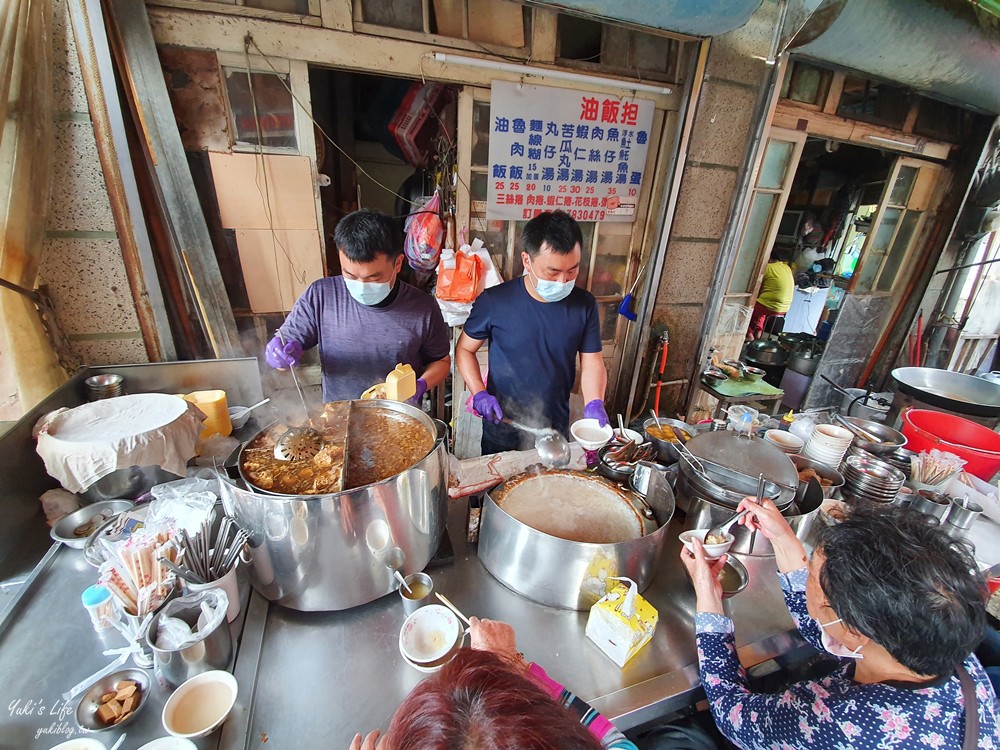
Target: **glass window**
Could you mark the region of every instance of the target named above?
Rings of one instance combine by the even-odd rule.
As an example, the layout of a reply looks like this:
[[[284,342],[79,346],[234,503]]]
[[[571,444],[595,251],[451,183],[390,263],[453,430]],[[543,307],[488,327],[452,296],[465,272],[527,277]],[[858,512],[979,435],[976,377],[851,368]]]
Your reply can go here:
[[[832,75],[831,71],[801,62],[793,62],[783,84],[782,97],[803,103],[817,105],[822,103],[825,98]]]
[[[473,105],[473,126],[471,162],[472,166],[488,167],[489,156],[490,120],[490,103],[486,101],[475,101]]]
[[[874,281],[903,211],[895,208],[886,208],[882,221],[863,253],[861,260],[862,265],[857,286],[858,291],[872,291]]]
[[[273,148],[297,148],[293,103],[286,75],[251,71],[249,77],[245,69],[225,68],[226,89],[232,113],[236,143]]]
[[[758,177],[757,184],[758,188],[775,189],[780,189],[784,181],[795,144],[788,141],[772,140],[768,142]]]
[[[421,0],[361,0],[363,23],[413,31],[423,31],[423,6]]]
[[[740,247],[738,251],[733,274],[728,290],[728,294],[745,294],[750,292],[753,281],[751,278],[768,229],[770,216],[778,196],[774,194],[755,193],[749,213],[746,227]]]
[[[599,302],[598,305],[601,333],[602,342],[614,342],[619,317],[618,313],[619,303],[617,300],[612,302]]]
[[[913,239],[921,216],[921,212],[915,211],[907,211],[901,221],[899,230],[893,242],[882,271],[877,282],[877,290],[882,291],[890,291]]]
[[[244,6],[249,7],[258,8],[267,10],[305,15],[309,14],[309,5],[308,0],[244,0]]]
[[[605,297],[622,296],[631,242],[630,236],[626,234],[616,235],[607,235],[599,234],[594,260],[593,274],[590,283],[590,291],[597,297]]]
[[[959,143],[968,138],[976,116],[972,113],[955,106],[924,97],[920,97],[918,111],[913,130],[915,134]]]
[[[910,107],[911,95],[906,89],[853,75],[846,75],[843,90],[836,113],[842,117],[874,123],[896,128],[902,127]]]
[[[889,205],[902,206],[906,206],[908,201],[918,172],[918,167],[902,166],[894,183],[888,201]]]

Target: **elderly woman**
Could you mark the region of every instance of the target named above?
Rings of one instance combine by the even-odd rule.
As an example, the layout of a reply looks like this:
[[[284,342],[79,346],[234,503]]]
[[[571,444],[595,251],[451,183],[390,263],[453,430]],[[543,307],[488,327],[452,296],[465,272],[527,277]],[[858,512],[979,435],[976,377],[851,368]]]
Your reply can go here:
[[[969,552],[924,515],[901,507],[848,509],[840,522],[822,528],[812,560],[772,502],[759,506],[745,498],[740,507],[748,510],[746,525],[763,533],[772,543],[788,609],[805,640],[843,660],[839,667],[825,679],[796,683],[781,694],[752,693],[737,656],[732,620],[724,615],[718,575],[725,560],[708,561],[701,546],[680,556],[692,579],[697,597],[696,629],[701,678],[715,722],[724,735],[741,748],[776,750],[796,748],[838,749],[915,748],[1000,750],[997,697],[972,651],[983,635],[986,587]]]
[[[605,718],[549,677],[539,665],[525,663],[516,646],[513,628],[507,623],[471,617],[471,649],[463,649],[434,676],[422,682],[410,693],[396,712],[385,735],[380,738],[377,730],[363,738],[357,734],[349,750],[528,750],[636,750],[635,746]]]

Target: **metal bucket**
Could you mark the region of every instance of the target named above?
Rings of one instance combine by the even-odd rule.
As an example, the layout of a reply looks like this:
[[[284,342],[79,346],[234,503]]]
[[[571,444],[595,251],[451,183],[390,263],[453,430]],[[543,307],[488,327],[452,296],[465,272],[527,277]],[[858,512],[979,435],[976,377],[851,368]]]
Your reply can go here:
[[[201,612],[200,603],[209,596],[216,597],[222,594],[228,605],[228,597],[225,591],[216,589],[193,594],[173,600],[168,606],[153,615],[143,636],[152,650],[155,668],[162,680],[174,689],[192,677],[211,670],[228,670],[233,657],[233,644],[228,621],[224,613],[219,622],[209,632],[201,634],[197,640],[179,649],[158,648],[155,643],[158,625],[165,608],[169,608],[169,616],[180,619],[192,626],[196,625]]]
[[[250,532],[252,555],[251,581],[255,589],[271,601],[290,608],[308,611],[340,610],[362,605],[396,590],[393,564],[405,575],[421,571],[435,554],[447,520],[448,458],[444,430],[419,409],[397,402],[368,400],[353,402],[351,408],[388,409],[416,418],[436,439],[430,452],[410,468],[375,484],[326,495],[284,495],[226,485],[236,520]]]
[[[506,483],[491,491],[484,500],[480,529],[479,556],[485,568],[504,585],[523,596],[544,605],[573,610],[587,610],[607,592],[610,576],[627,577],[635,581],[640,592],[648,587],[656,573],[666,537],[666,530],[675,508],[673,492],[661,473],[651,472],[645,501],[653,511],[652,531],[638,538],[613,544],[597,544],[572,541],[550,535],[527,525],[505,512],[494,499],[502,497]],[[634,494],[601,478],[591,476],[592,481],[602,483],[621,493],[624,502],[630,502],[639,513],[642,504]]]

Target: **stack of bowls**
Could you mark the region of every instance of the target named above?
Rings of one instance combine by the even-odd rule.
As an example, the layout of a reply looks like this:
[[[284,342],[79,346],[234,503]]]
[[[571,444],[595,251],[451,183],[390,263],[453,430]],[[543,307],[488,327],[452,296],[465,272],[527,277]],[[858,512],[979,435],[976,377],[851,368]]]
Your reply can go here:
[[[115,374],[107,374],[103,375],[97,375],[89,377],[84,381],[89,401],[94,401],[116,397],[123,395],[124,391],[124,380],[123,376]]]
[[[765,432],[764,437],[765,441],[775,446],[785,453],[791,455],[796,455],[802,452],[805,442],[798,436],[787,431],[776,429],[770,429]]]
[[[907,478],[910,478],[911,468],[911,458],[918,454],[905,448],[898,448],[892,452],[884,455],[880,459],[902,471]]]
[[[842,492],[845,500],[852,501],[866,500],[881,503],[892,503],[896,498],[905,478],[902,472],[882,461],[855,456],[849,456],[844,463],[843,470],[845,482]]]
[[[847,429],[833,425],[822,424],[817,426],[803,448],[802,454],[809,458],[834,467],[840,465],[843,458],[854,438],[853,434]]]

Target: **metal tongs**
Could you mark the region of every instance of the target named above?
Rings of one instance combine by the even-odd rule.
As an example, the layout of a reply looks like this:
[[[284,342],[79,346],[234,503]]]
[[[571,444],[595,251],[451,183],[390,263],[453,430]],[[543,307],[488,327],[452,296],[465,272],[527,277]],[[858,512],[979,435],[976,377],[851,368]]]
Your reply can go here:
[[[309,425],[309,411],[305,400],[303,391],[297,377],[295,365],[290,365],[289,369],[304,411],[305,422],[302,426],[290,428],[277,439],[274,449],[274,455],[276,459],[283,461],[303,461],[312,459],[323,447],[324,439],[322,434]],[[284,347],[285,341],[279,328],[276,334]]]

